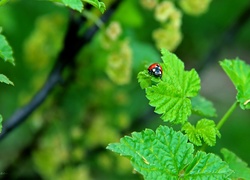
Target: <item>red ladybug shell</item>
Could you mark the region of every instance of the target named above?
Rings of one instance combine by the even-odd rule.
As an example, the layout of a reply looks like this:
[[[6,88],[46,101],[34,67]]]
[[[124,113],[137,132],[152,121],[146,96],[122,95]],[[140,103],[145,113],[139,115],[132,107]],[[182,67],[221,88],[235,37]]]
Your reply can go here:
[[[152,75],[156,77],[160,77],[161,79],[162,75],[162,66],[161,68],[160,64],[156,63],[151,64],[148,68],[148,71],[150,75]]]

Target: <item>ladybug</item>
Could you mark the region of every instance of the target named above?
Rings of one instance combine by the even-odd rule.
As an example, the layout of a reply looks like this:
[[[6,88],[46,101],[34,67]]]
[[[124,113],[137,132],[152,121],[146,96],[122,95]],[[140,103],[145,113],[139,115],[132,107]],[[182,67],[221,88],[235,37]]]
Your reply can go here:
[[[148,72],[151,76],[152,75],[156,77],[160,77],[161,79],[162,75],[162,66],[161,68],[160,64],[156,63],[151,64],[148,68]]]

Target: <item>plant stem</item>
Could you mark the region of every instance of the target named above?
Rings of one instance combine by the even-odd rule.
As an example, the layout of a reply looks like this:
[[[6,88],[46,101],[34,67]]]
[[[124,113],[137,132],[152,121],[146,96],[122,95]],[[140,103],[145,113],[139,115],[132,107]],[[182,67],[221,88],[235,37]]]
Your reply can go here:
[[[230,116],[237,106],[238,104],[236,100],[234,103],[225,114],[218,123],[217,125],[217,129],[219,130],[227,120],[229,116]]]

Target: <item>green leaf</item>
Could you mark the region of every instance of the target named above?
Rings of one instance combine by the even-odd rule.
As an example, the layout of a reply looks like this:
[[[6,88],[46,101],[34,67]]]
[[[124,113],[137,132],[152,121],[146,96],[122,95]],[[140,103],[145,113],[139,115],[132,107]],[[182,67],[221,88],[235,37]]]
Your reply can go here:
[[[224,179],[230,176],[232,172],[225,162],[224,162],[218,157],[212,154],[207,154],[203,152],[198,152],[194,157],[194,148],[192,144],[188,143],[188,138],[180,132],[177,132],[166,126],[159,126],[155,132],[149,129],[147,129],[139,133],[137,132],[132,133],[132,137],[126,136],[120,140],[120,143],[109,144],[107,148],[108,149],[127,157],[130,159],[135,170],[142,174],[146,180],[159,179],[208,179],[212,177],[215,179]]]
[[[76,10],[80,12],[82,12],[83,8],[83,2],[86,2],[94,6],[99,9],[102,13],[106,10],[106,7],[104,3],[102,2],[97,1],[99,0],[50,0],[54,2],[59,2],[65,5],[66,6],[70,7],[71,9]]]
[[[0,75],[0,82],[8,84],[14,85],[13,82],[8,79],[5,75],[1,74]]]
[[[237,58],[236,60],[225,60],[220,62],[220,64],[223,69],[229,77],[233,83],[236,88],[238,92],[236,97],[238,102],[240,103],[240,107],[244,110],[245,109],[250,109],[250,66],[243,61]]]
[[[209,101],[203,97],[199,95],[197,96],[196,96],[191,99],[192,107],[192,111],[198,115],[202,116],[211,117],[216,117],[216,115],[217,117],[216,110],[213,105],[211,101]]]
[[[227,163],[223,161],[217,156],[214,154],[210,154],[212,153],[206,154],[205,152],[199,151],[198,151],[195,156],[193,160],[188,166],[186,169],[186,171],[183,179],[188,179],[193,180],[197,179],[198,180],[209,180],[207,179],[216,180],[222,180],[229,179],[230,176],[233,172],[229,167]]]
[[[106,9],[106,7],[104,3],[102,2],[97,1],[99,0],[81,0],[88,3],[94,6],[98,9],[99,9],[103,14]]]
[[[12,48],[10,47],[6,39],[3,35],[0,34],[0,58],[13,64],[14,65],[15,65],[14,61]]]
[[[2,130],[2,119],[3,121],[1,114],[0,115],[0,134]]]
[[[201,138],[202,139],[203,139],[205,143],[209,145],[210,146],[214,146],[216,143],[216,136],[220,137],[220,134],[218,130],[214,121],[206,119],[202,119],[197,122],[196,127],[195,127],[188,122],[187,123],[183,125],[182,130],[183,131],[186,133],[190,141],[191,142],[197,146],[201,146],[202,144]]]
[[[138,81],[142,89],[144,89],[150,86],[151,86],[152,82],[151,84],[151,77],[146,70],[145,71],[139,72],[137,77],[138,79]]]
[[[82,12],[83,9],[83,5],[82,0],[49,0],[55,2],[59,2],[72,9],[77,11]]]
[[[180,61],[175,55],[164,49],[162,51],[163,56],[162,57],[164,64],[162,64],[163,73],[162,80],[157,85],[150,87],[146,89],[146,97],[150,100],[149,104],[155,107],[155,113],[162,114],[161,118],[165,121],[169,121],[175,123],[186,123],[187,119],[191,114],[191,109],[192,109],[190,97],[193,97],[197,95],[200,88],[200,80],[197,72],[193,69],[190,71],[185,71],[183,62]]]
[[[223,148],[221,151],[222,155],[223,153],[224,160],[228,163],[230,168],[236,172],[230,177],[237,179],[243,179],[247,180],[250,179],[250,167],[249,169],[247,163],[243,161],[237,156],[232,152],[227,149]]]
[[[189,122],[185,123],[182,127],[182,131],[185,131],[186,135],[187,134],[189,141],[193,143],[194,145],[198,146],[202,146],[202,143],[201,138],[197,132],[196,128],[191,124]]]

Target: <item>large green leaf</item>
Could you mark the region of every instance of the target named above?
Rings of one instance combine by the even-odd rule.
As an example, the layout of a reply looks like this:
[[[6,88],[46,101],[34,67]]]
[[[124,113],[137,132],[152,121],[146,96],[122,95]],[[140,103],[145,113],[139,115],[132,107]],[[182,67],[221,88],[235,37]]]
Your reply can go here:
[[[236,173],[232,174],[232,178],[238,179],[242,179],[249,180],[250,178],[250,169],[247,164],[247,163],[243,161],[237,156],[232,152],[227,149],[223,148],[221,151],[222,155],[223,153],[224,160],[228,163],[230,168]]]
[[[12,48],[11,48],[6,39],[3,35],[0,34],[0,58],[13,64],[14,66],[14,61]]]
[[[220,64],[223,69],[229,77],[238,91],[237,96],[237,100],[240,104],[240,107],[243,109],[250,109],[250,66],[243,61],[237,58],[236,60],[225,60],[220,62]]]
[[[161,118],[165,121],[169,121],[175,123],[182,123],[186,122],[188,117],[191,115],[191,111],[192,107],[190,98],[196,96],[200,88],[200,80],[197,72],[193,69],[190,71],[185,71],[183,62],[176,57],[175,55],[164,49],[162,51],[162,58],[164,63],[160,65],[162,65],[163,73],[162,80],[156,85],[146,88],[146,97],[150,100],[149,104],[155,107],[155,113],[162,114]]]
[[[132,133],[132,137],[126,136],[120,140],[120,143],[109,144],[107,148],[113,151],[129,158],[130,159],[135,170],[142,174],[146,180],[158,179],[162,180],[169,179],[191,179],[193,180],[198,179],[207,179],[211,178],[219,180],[228,178],[232,172],[225,162],[224,162],[218,157],[212,154],[207,154],[203,152],[198,152],[194,157],[194,148],[192,144],[188,142],[188,138],[180,132],[177,132],[166,126],[161,126],[154,132],[153,130],[147,129],[139,133],[136,132]]]

